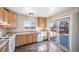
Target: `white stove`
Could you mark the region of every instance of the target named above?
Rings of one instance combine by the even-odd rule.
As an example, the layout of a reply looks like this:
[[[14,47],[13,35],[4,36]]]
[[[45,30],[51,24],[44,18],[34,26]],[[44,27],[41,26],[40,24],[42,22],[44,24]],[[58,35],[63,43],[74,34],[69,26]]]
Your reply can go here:
[[[15,35],[13,34],[9,34],[7,35],[5,36],[7,37],[2,37],[2,40],[6,39],[7,41],[8,39],[8,52],[14,52],[15,48]]]
[[[15,48],[15,35],[11,34],[13,35],[8,35],[9,37],[8,41],[9,39],[9,52],[14,52]]]

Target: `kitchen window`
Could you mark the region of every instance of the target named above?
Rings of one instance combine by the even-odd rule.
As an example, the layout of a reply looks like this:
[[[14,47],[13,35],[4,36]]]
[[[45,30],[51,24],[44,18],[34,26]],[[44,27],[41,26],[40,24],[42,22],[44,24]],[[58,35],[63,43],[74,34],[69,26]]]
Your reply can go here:
[[[26,20],[24,22],[24,29],[36,29],[36,23],[34,21]]]

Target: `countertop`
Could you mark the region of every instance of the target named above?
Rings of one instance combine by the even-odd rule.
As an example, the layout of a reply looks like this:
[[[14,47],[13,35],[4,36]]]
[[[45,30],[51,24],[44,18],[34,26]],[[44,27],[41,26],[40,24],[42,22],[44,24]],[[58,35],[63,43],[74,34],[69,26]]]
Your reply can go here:
[[[8,41],[9,40],[4,40],[6,39],[0,41],[0,48],[5,45]]]
[[[9,32],[5,35],[9,34],[13,34],[17,35],[24,34],[34,34],[32,33],[38,34],[38,32]]]

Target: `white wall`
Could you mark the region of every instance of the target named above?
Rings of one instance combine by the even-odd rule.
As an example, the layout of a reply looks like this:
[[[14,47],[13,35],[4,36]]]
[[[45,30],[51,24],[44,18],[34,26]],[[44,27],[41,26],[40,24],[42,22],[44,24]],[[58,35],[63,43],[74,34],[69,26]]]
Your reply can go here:
[[[73,12],[72,17],[71,23],[72,22],[71,26],[72,24],[71,28],[71,32],[72,38],[71,43],[72,41],[71,46],[71,51],[75,51],[73,52],[78,51],[79,51],[79,12],[78,13],[74,13]]]
[[[65,16],[71,15],[72,14],[76,12],[79,12],[79,8],[75,7],[70,9],[69,9],[57,14],[53,16],[53,15],[48,18],[48,19],[53,20],[59,19],[64,17]]]
[[[17,14],[17,19],[16,24],[16,28],[8,30],[8,32],[20,32],[24,31],[24,20],[28,20],[32,21],[37,22],[37,19],[35,18],[30,18],[20,14]]]

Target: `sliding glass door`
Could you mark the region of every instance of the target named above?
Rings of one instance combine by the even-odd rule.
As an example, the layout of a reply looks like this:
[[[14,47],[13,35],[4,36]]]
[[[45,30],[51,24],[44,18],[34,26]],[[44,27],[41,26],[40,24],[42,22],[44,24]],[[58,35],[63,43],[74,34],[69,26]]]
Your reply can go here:
[[[69,18],[66,18],[59,20],[59,44],[60,44],[66,48],[68,49],[69,47]]]
[[[51,32],[52,36],[51,34],[51,40],[65,48],[69,49],[69,25],[70,27],[69,22],[69,18],[65,18],[57,20],[56,20],[52,22],[51,23],[50,30],[51,28]]]
[[[58,21],[53,21],[55,22],[51,22],[51,40],[55,42],[56,44],[58,42],[57,38],[58,40]]]

